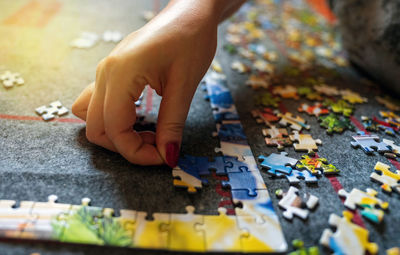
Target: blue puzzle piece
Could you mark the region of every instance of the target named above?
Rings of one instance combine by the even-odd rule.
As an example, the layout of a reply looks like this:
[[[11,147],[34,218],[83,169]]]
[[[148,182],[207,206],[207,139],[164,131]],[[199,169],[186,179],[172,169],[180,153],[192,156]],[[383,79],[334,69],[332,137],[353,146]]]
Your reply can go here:
[[[242,166],[244,167],[240,167],[241,172],[227,172],[229,181],[222,181],[222,187],[230,187],[232,191],[239,190],[243,190],[247,191],[247,197],[244,193],[236,194],[241,196],[241,199],[252,199],[248,197],[253,197],[257,196],[257,189],[266,189],[265,184],[259,172],[257,171],[248,171],[247,167]]]
[[[367,154],[373,154],[375,150],[379,152],[379,153],[390,152],[392,151],[392,148],[386,144],[382,142],[377,142],[379,139],[379,137],[375,135],[367,135],[363,132],[358,132],[358,135],[351,137],[355,140],[351,142],[352,147],[356,148],[361,147],[362,150]]]
[[[246,135],[244,133],[243,126],[239,123],[231,123],[227,124],[221,124],[218,126],[218,130],[217,134],[220,140],[221,141],[233,143],[238,144],[242,144],[246,145],[248,144]]]
[[[210,161],[208,164],[208,169],[212,169],[215,170],[216,174],[219,175],[226,175],[228,169],[233,167],[233,165],[231,161],[230,163],[230,159],[234,159],[233,157],[225,156],[221,156],[217,157],[213,157],[214,161]]]
[[[237,110],[232,111],[228,110],[224,110],[223,108],[216,108],[218,109],[213,109],[213,116],[215,120],[215,121],[219,123],[224,121],[225,120],[239,120],[239,116],[236,111]]]
[[[303,171],[297,170],[294,169],[290,174],[285,176],[289,182],[291,184],[295,184],[299,183],[300,180],[298,179],[302,179],[305,180],[306,183],[316,183],[318,182],[318,178],[306,170]]]
[[[178,166],[185,172],[189,174],[202,181],[203,184],[208,184],[208,180],[200,177],[201,173],[198,163],[205,159],[206,160],[208,161],[206,157],[197,157],[186,155],[184,157],[180,157],[178,161]]]
[[[293,158],[287,157],[287,153],[286,152],[282,152],[279,154],[273,153],[268,156],[269,157],[262,156],[262,155],[257,158],[261,162],[261,166],[268,169],[268,173],[273,175],[277,175],[279,173],[277,172],[283,173],[288,175],[292,172],[292,167],[294,167],[298,160]]]

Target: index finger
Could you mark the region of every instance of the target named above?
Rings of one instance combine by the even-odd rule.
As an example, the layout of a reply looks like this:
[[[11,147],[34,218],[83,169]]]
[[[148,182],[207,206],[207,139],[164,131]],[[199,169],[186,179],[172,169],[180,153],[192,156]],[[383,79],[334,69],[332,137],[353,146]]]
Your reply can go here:
[[[104,124],[106,133],[109,138],[122,156],[132,163],[143,165],[158,165],[163,164],[163,160],[154,144],[145,143],[141,135],[132,128],[136,120],[136,107],[133,101],[137,100],[144,88],[144,84],[135,83],[137,84],[128,84],[133,87],[129,90],[121,89],[119,88],[129,88],[129,86],[121,86],[120,83],[118,87],[112,86],[115,84],[108,84],[106,92],[104,112]]]

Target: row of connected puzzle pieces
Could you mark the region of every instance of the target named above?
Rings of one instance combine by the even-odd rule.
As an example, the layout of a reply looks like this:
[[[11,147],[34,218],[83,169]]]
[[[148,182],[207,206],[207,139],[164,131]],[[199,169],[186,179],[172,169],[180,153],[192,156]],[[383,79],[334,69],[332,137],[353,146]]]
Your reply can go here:
[[[56,203],[57,196],[51,195],[46,202],[21,201],[20,206],[14,209],[15,201],[11,200],[0,200],[0,237],[37,240],[47,240],[64,242],[152,249],[161,249],[177,251],[190,251],[194,252],[217,251],[252,252],[285,251],[286,247],[283,236],[279,234],[280,229],[279,225],[270,225],[270,221],[275,220],[273,212],[260,218],[254,217],[252,209],[258,207],[254,202],[248,204],[248,210],[238,209],[238,216],[228,216],[224,208],[219,208],[219,215],[202,215],[194,214],[194,207],[190,206],[186,207],[187,214],[170,213],[157,213],[150,215],[144,212],[129,210],[120,210],[120,215],[115,218],[113,209],[89,206],[90,199],[84,198],[81,205],[75,205]],[[152,215],[152,220],[146,219]],[[269,202],[262,199],[264,204]]]

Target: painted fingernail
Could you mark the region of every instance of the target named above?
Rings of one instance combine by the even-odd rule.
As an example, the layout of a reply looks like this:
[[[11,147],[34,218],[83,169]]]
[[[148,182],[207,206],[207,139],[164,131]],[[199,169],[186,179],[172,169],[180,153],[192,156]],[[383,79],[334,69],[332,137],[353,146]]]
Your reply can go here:
[[[172,168],[176,166],[178,162],[179,154],[179,144],[176,142],[168,142],[166,146],[166,160],[168,165]]]

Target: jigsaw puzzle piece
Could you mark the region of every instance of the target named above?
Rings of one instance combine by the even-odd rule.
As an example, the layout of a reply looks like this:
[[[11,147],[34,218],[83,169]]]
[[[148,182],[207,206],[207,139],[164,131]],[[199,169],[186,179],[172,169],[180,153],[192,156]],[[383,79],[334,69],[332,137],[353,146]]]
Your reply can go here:
[[[317,117],[318,117],[321,115],[325,115],[329,113],[329,110],[325,108],[322,107],[324,106],[320,103],[315,103],[314,105],[310,106],[308,104],[302,103],[300,107],[298,109],[299,112],[305,112],[309,115],[313,115]]]
[[[340,217],[335,214],[331,214],[329,218],[329,224],[337,228],[335,234],[329,229],[325,229],[320,239],[320,244],[333,250],[335,254],[341,254],[364,255],[367,251],[371,254],[377,254],[378,250],[378,245],[374,243],[369,242],[368,239],[369,231],[351,222],[353,215],[350,211],[343,211],[343,218]]]
[[[362,132],[359,132],[358,135],[352,137],[354,141],[351,142],[352,147],[355,148],[361,147],[363,151],[367,154],[373,154],[375,150],[379,152],[379,153],[392,152],[391,147],[386,144],[387,143],[381,142],[377,142],[379,141],[379,137],[375,135],[366,135]]]
[[[271,123],[275,123],[275,122],[279,121],[280,118],[277,115],[279,112],[270,108],[266,107],[265,106],[262,110],[258,109],[256,109],[252,110],[251,115],[252,113],[253,118],[255,118],[257,123],[263,123],[267,126],[271,126]]]
[[[339,100],[336,102],[335,102],[331,100],[325,100],[323,104],[326,106],[329,106],[331,110],[335,113],[344,115],[344,116],[348,117],[352,115],[354,110],[354,107],[343,100]]]
[[[19,73],[14,73],[10,71],[6,71],[0,75],[0,80],[3,84],[4,87],[8,89],[13,87],[16,85],[20,86],[24,84],[25,82],[24,80]]]
[[[299,143],[294,143],[293,145],[296,151],[306,151],[311,155],[315,153],[318,149],[318,145],[322,145],[322,141],[320,139],[316,139],[314,140],[310,134],[299,134],[299,132],[298,131],[294,131],[293,133],[294,134],[289,136],[291,140]]]
[[[239,120],[239,116],[237,112],[236,108],[233,104],[230,108],[213,108],[212,110],[213,116],[216,122],[230,121]]]
[[[392,148],[392,152],[397,156],[400,156],[400,146],[393,144],[395,143],[391,140],[385,139],[381,140],[386,144]]]
[[[244,156],[252,156],[252,154],[251,149],[249,145],[238,144],[234,143],[221,141],[220,144],[220,148],[215,148],[215,152],[217,153],[221,153],[225,156],[229,156],[238,158],[239,159],[243,159]]]
[[[291,128],[295,130],[300,131],[304,128],[306,129],[310,129],[310,125],[307,125],[304,119],[298,116],[295,119],[293,116],[290,112],[286,112],[284,115],[280,114],[278,114],[278,117],[282,118],[281,119],[279,122],[280,125],[285,127],[289,125],[290,127]]]
[[[269,174],[276,175],[277,173],[290,174],[292,170],[292,166],[293,168],[299,160],[292,158],[286,156],[289,155],[285,152],[281,152],[280,154],[273,153],[271,154],[267,157],[260,155],[258,159],[262,167],[268,169],[267,171]]]
[[[237,224],[236,216],[232,216],[226,215],[226,208],[218,208],[219,215],[204,215],[203,224],[195,224],[196,231],[201,232],[205,237],[205,251],[222,252],[241,252],[242,248],[240,240],[241,232],[238,227]]]
[[[288,136],[288,134],[286,128],[277,128],[273,125],[271,125],[271,127],[267,129],[263,129],[262,132],[265,137],[266,135],[265,141],[268,147],[269,146],[276,146],[278,150],[283,150],[285,146],[289,146],[293,143],[292,142]]]
[[[383,210],[378,209],[378,205],[382,209],[386,210],[389,206],[388,202],[384,202],[376,197],[377,193],[374,189],[367,189],[367,192],[364,192],[358,189],[353,188],[351,192],[349,193],[342,189],[338,192],[339,196],[346,198],[344,204],[347,208],[351,210],[355,210],[357,205],[363,209],[361,215],[374,222],[378,223],[382,221],[384,214]]]
[[[319,117],[320,126],[326,128],[327,130],[326,129],[327,134],[333,134],[334,132],[338,133],[342,133],[344,131],[348,129],[350,130],[354,130],[354,127],[351,122],[348,118],[341,118],[341,117],[337,115],[332,113],[327,116]]]
[[[14,208],[16,201],[12,200],[0,200],[0,237],[5,238],[21,238],[23,232],[26,226],[32,223],[35,219],[35,215],[32,215],[31,212],[34,202],[30,201],[21,201],[19,208]]]
[[[394,190],[400,193],[400,170],[398,170],[394,173],[390,171],[390,166],[385,164],[381,162],[377,162],[374,168],[375,172],[373,172],[370,176],[371,179],[378,182],[382,184],[381,187],[383,191],[390,193]]]
[[[195,224],[204,225],[204,216],[194,214],[195,207],[191,206],[186,207],[187,214],[171,214],[171,221],[169,231],[170,236],[169,239],[169,250],[175,251],[196,252],[206,252],[206,241],[205,234],[201,231],[196,231]]]
[[[293,219],[293,216],[297,216],[304,220],[308,218],[309,209],[314,209],[318,203],[318,199],[316,196],[306,193],[303,198],[299,196],[299,191],[296,187],[291,186],[288,191],[284,193],[280,190],[276,192],[277,195],[282,197],[278,204],[281,208],[286,211],[282,214],[286,219],[291,220]]]
[[[347,101],[352,104],[360,103],[364,103],[368,101],[367,98],[363,97],[362,98],[359,94],[348,89],[344,89],[346,90],[341,90],[340,92],[342,96],[342,99]]]
[[[125,246],[131,242],[131,236],[129,236],[129,231],[122,230],[120,223],[113,216],[113,209],[89,206],[90,200],[89,198],[82,198],[82,205],[72,205],[68,214],[60,216],[61,221],[54,222],[54,228],[61,228],[62,235],[58,238],[61,242],[64,242],[86,244],[105,245]]]
[[[229,181],[222,181],[222,186],[226,188],[226,187],[230,187],[232,191],[233,190],[247,190],[248,192],[248,196],[257,196],[257,194],[256,190],[262,189],[266,189],[266,187],[263,179],[259,171],[250,171],[245,167],[240,167],[241,172],[228,172],[228,175]]]
[[[169,232],[169,228],[171,220],[171,215],[163,213],[154,213],[151,220],[146,218],[148,213],[144,212],[137,212],[135,220],[135,232],[133,240],[133,245],[136,247],[148,249],[168,249]]]
[[[193,171],[193,174],[186,171],[192,170],[192,168],[188,168],[184,170],[183,170],[178,166],[173,169],[172,173],[174,178],[173,181],[173,185],[177,187],[182,187],[187,189],[189,193],[196,193],[197,189],[201,189],[202,187],[202,182],[200,178],[199,178],[195,176],[199,173]]]
[[[219,140],[222,142],[229,142],[237,144],[248,145],[247,138],[244,132],[243,127],[240,123],[228,123],[218,124],[216,125],[217,129],[217,132],[213,134],[214,137],[218,136]]]
[[[300,179],[304,180],[307,184],[313,183],[317,183],[318,182],[318,178],[309,172],[307,171],[301,171],[294,169],[293,169],[291,173],[287,175],[282,175],[284,174],[278,175],[276,176],[279,177],[285,176],[286,178],[292,186],[293,185],[298,184],[300,181]]]
[[[271,93],[267,92],[263,92],[262,94],[258,94],[255,98],[255,102],[257,105],[261,105],[265,107],[278,107],[278,103],[280,102],[280,98],[276,97],[274,97]]]
[[[283,98],[287,99],[291,98],[296,100],[300,98],[299,97],[297,93],[297,88],[291,85],[288,85],[284,86],[278,86],[274,87],[272,91],[274,95],[275,94],[278,95]]]
[[[310,157],[307,155],[303,155],[302,158],[296,166],[296,168],[301,169],[305,169],[315,176],[320,175],[322,171],[325,175],[333,174],[337,174],[341,171],[334,166],[335,165],[329,164],[328,165],[327,159],[323,158],[315,157]]]
[[[130,237],[131,241],[127,240],[128,245],[126,246],[134,246],[134,242],[133,242],[135,235],[137,224],[137,211],[134,210],[122,209],[119,212],[120,217],[115,217],[115,219],[118,225],[124,230],[127,237]]]
[[[335,87],[324,84],[320,84],[318,85],[314,85],[314,90],[321,94],[323,94],[329,96],[335,96],[340,95],[340,91]]]
[[[258,75],[252,74],[248,79],[245,84],[253,89],[257,89],[261,88],[266,89],[269,87],[269,77],[265,75]]]
[[[58,197],[54,195],[50,195],[48,198],[48,202],[35,202],[32,208],[31,212],[31,216],[35,218],[33,222],[25,227],[22,236],[24,238],[46,240],[57,240],[57,237],[61,236],[63,229],[53,227],[56,220],[59,225],[62,221],[63,215],[68,214],[70,210],[72,205],[68,204],[64,204],[56,203]]]

